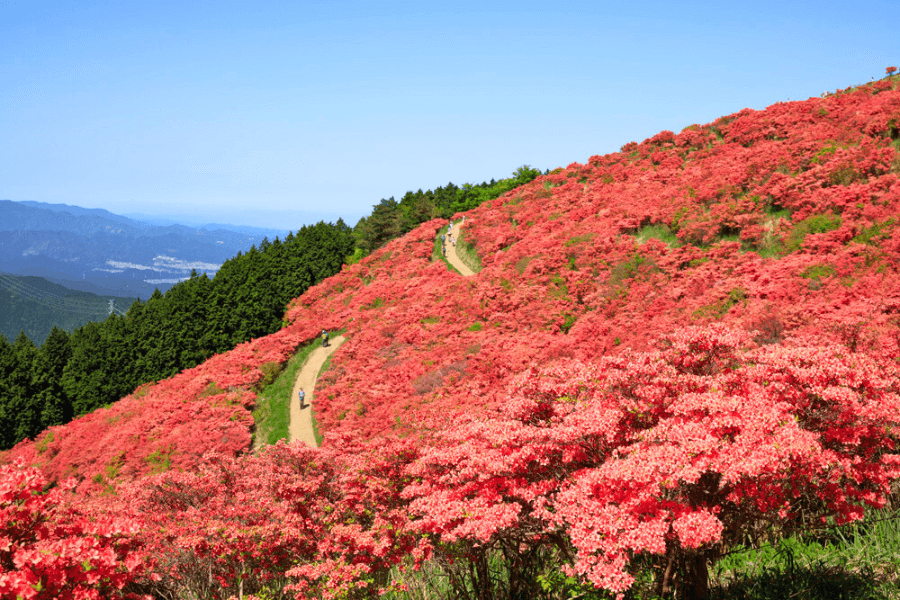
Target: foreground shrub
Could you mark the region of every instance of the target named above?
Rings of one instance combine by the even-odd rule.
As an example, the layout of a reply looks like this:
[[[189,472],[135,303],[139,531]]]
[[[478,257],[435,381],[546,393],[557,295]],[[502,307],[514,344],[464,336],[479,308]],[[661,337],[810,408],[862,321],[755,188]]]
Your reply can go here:
[[[137,530],[136,523],[120,519],[100,518],[75,509],[68,503],[72,483],[45,492],[47,481],[37,469],[17,465],[0,465],[0,597],[32,600],[55,599],[139,598],[134,594],[123,591],[126,585],[144,575],[139,546],[132,536]]]
[[[900,406],[896,365],[880,363],[842,347],[748,348],[748,335],[722,326],[686,328],[661,341],[662,351],[642,353],[630,352],[589,365],[573,362],[525,374],[502,415],[489,420],[464,417],[443,436],[444,443],[425,453],[413,470],[422,482],[407,487],[415,528],[433,539],[436,547],[463,548],[476,563],[487,548],[515,548],[520,562],[534,549],[555,547],[573,559],[564,569],[616,594],[630,589],[640,568],[654,568],[656,593],[665,594],[676,588],[684,598],[707,598],[709,566],[731,546],[820,524],[829,517],[840,523],[861,519],[865,506],[881,507],[900,468],[895,446]],[[532,565],[518,564],[515,572],[526,574]],[[536,584],[520,579],[522,591]]]
[[[147,567],[159,575],[156,581],[143,582],[156,596],[220,599],[256,594],[269,599],[301,597],[343,598],[372,597],[387,584],[387,571],[412,549],[412,540],[403,532],[406,513],[398,508],[397,495],[404,481],[397,468],[405,462],[409,444],[387,441],[363,446],[346,439],[342,452],[312,449],[302,444],[278,444],[265,448],[260,455],[235,458],[209,453],[195,473],[169,472],[140,480],[120,489],[117,501],[105,503],[111,511],[130,511],[144,522],[140,536],[147,549]]]

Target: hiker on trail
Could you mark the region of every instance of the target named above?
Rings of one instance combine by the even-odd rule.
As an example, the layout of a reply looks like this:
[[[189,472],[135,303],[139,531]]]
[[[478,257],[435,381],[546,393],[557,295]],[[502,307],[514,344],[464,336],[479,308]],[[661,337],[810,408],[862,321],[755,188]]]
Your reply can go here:
[[[304,390],[301,389],[298,393],[299,401],[301,410],[305,405],[305,394]]]
[[[452,233],[452,229],[453,225],[452,219],[449,224],[448,231],[448,232]]]
[[[328,332],[324,329],[322,330],[322,334],[323,344],[322,342],[323,347],[327,347],[329,344],[329,339]]]
[[[458,238],[451,238],[451,242],[453,247],[457,246],[456,245],[456,239]]]

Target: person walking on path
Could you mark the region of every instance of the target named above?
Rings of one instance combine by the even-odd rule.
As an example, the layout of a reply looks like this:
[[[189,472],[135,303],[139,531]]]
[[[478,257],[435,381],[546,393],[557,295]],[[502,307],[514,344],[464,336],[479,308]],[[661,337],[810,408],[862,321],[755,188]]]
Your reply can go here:
[[[322,332],[322,337],[323,341],[322,346],[324,347],[328,347],[329,343],[328,342],[328,334],[327,330],[323,329]]]
[[[305,393],[303,389],[300,389],[300,390],[298,394],[300,407],[301,409],[305,408]]]
[[[344,337],[338,334],[329,343],[328,347],[318,347],[313,350],[297,375],[290,393],[295,397],[299,396],[301,390],[310,390],[302,396],[304,404],[302,408],[297,402],[290,402],[290,420],[288,441],[293,442],[301,442],[312,448],[318,447],[313,425],[313,413],[316,403],[315,390],[318,376],[327,359],[345,342]]]

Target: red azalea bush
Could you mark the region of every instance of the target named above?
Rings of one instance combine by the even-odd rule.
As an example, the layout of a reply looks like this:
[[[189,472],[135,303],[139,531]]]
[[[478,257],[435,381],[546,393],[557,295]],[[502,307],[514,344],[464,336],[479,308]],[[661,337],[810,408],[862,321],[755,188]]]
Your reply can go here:
[[[47,479],[36,469],[17,464],[0,466],[0,597],[30,600],[124,598],[137,598],[141,596],[124,591],[126,585],[144,576],[140,544],[132,538],[138,530],[135,522],[117,517],[100,518],[70,504],[72,484],[46,491]]]
[[[169,472],[142,479],[120,487],[117,498],[99,501],[105,511],[129,514],[143,522],[139,538],[146,548],[147,568],[158,575],[144,585],[158,596],[220,598],[258,594],[268,598],[314,595],[325,598],[368,597],[388,585],[387,570],[413,549],[415,541],[405,529],[406,513],[398,495],[407,479],[401,470],[416,454],[410,441],[386,440],[366,444],[340,439],[342,451],[312,449],[302,444],[279,444],[265,449],[259,456],[247,455],[235,459],[209,453],[194,472]]]
[[[411,468],[419,482],[406,487],[415,529],[469,557],[473,562],[486,561],[486,550],[502,550],[520,595],[536,594],[537,581],[523,576],[534,571],[539,549],[555,549],[557,560],[574,557],[569,568],[597,586],[620,594],[632,585],[637,570],[655,566],[657,593],[665,593],[677,584],[685,598],[705,598],[708,564],[730,548],[749,539],[813,527],[833,516],[838,524],[860,518],[865,506],[883,506],[892,480],[900,476],[900,457],[896,446],[900,412],[900,375],[894,362],[879,362],[841,347],[751,348],[747,334],[721,326],[685,328],[661,340],[662,351],[628,352],[590,364],[566,361],[552,368],[530,370],[517,381],[516,391],[499,415],[491,419],[460,417]]]
[[[841,346],[756,346],[744,331],[716,325],[682,329],[658,340],[659,351],[630,351],[589,362],[564,359],[547,368],[531,368],[517,378],[501,407],[476,414],[458,410],[443,429],[403,440],[383,435],[369,442],[333,435],[323,449],[281,444],[238,458],[209,454],[193,472],[168,472],[120,486],[115,497],[97,497],[82,504],[90,513],[123,515],[141,524],[134,538],[146,555],[141,589],[161,595],[289,597],[290,592],[327,598],[369,597],[393,585],[387,573],[406,558],[434,559],[448,571],[450,586],[475,590],[484,597],[540,594],[541,580],[562,569],[591,585],[621,594],[633,584],[637,571],[651,569],[660,595],[677,586],[685,597],[704,598],[709,564],[735,544],[817,526],[828,516],[840,523],[860,518],[866,506],[882,506],[900,467],[896,445],[900,414],[900,382],[895,361],[874,359]],[[498,558],[508,577],[489,575]]]
[[[114,483],[173,468],[193,470],[205,453],[212,451],[235,457],[250,447],[253,420],[250,412],[254,405],[256,387],[265,377],[262,367],[269,363],[283,363],[292,355],[299,344],[315,337],[319,331],[312,324],[304,328],[285,329],[275,334],[240,345],[230,352],[215,356],[203,364],[183,372],[168,380],[142,386],[132,394],[113,405],[83,416],[64,426],[52,427],[33,442],[23,442],[8,453],[9,460],[18,458],[38,467],[53,481],[76,476],[81,489],[104,489]]]

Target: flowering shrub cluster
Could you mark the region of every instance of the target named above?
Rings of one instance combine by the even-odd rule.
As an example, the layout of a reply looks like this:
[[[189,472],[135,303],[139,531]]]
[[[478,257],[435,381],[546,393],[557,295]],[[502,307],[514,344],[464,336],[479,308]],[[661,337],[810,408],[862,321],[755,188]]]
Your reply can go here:
[[[14,448],[8,456],[39,467],[52,482],[76,475],[87,507],[103,490],[118,490],[107,508],[143,522],[138,540],[151,549],[145,566],[160,578],[140,585],[216,597],[277,593],[365,595],[390,585],[386,569],[406,555],[473,567],[454,571],[459,586],[493,586],[487,564],[499,551],[522,596],[534,595],[537,574],[563,566],[582,581],[620,593],[630,587],[639,565],[654,567],[659,593],[680,585],[687,596],[703,597],[708,564],[737,540],[809,525],[808,516],[856,520],[865,506],[879,506],[897,469],[895,450],[898,409],[896,359],[900,358],[900,227],[899,91],[894,77],[861,88],[723,117],[713,123],[660,134],[615,153],[558,169],[467,213],[463,234],[481,257],[483,270],[465,279],[430,261],[435,234],[446,222],[431,220],[318,285],[290,303],[282,331],[241,346]],[[320,451],[281,446],[247,457],[255,391],[270,370],[323,329],[345,328],[347,338],[317,385],[315,410],[327,440]]]
[[[748,538],[817,525],[830,515],[839,523],[859,518],[865,506],[881,506],[900,470],[896,428],[900,421],[900,373],[894,364],[883,365],[838,346],[789,348],[771,346],[747,350],[747,334],[721,326],[689,327],[661,340],[663,351],[625,353],[589,364],[569,360],[547,369],[531,369],[517,380],[514,395],[495,418],[462,416],[410,467],[418,482],[406,487],[414,528],[445,542],[465,541],[471,548],[500,546],[518,549],[569,542],[575,558],[572,568],[598,586],[621,593],[634,582],[634,565],[657,564],[659,593],[670,589],[673,573],[682,573],[682,586],[704,589],[693,597],[704,597],[708,564],[727,548]],[[638,561],[642,555],[657,556],[651,561]],[[802,521],[814,514],[816,523]]]
[[[531,597],[540,591],[540,575],[559,568],[595,586],[621,594],[633,584],[637,569],[655,568],[659,594],[679,586],[688,597],[705,597],[709,564],[736,543],[816,526],[830,517],[841,523],[860,518],[865,507],[881,507],[900,471],[897,432],[900,422],[900,374],[895,362],[848,351],[845,346],[756,346],[746,332],[718,324],[684,328],[658,340],[659,351],[623,353],[587,362],[564,359],[544,368],[532,367],[514,379],[497,409],[457,414],[443,429],[404,438],[383,434],[366,443],[355,437],[332,435],[323,449],[280,443],[258,454],[232,457],[210,452],[191,472],[170,471],[119,485],[115,496],[86,496],[77,505],[103,523],[116,519],[132,524],[126,542],[142,549],[143,562],[133,556],[115,582],[158,595],[222,598],[252,594],[268,597],[368,597],[392,585],[388,571],[406,558],[468,564],[453,584],[492,598],[499,581],[472,575],[487,570],[490,557],[500,551],[509,571],[508,594]],[[5,467],[4,477],[21,476],[13,467]],[[107,568],[121,567],[109,552]]]
[[[900,280],[893,265],[900,263],[900,180],[900,156],[897,151],[900,96],[895,78],[801,102],[777,104],[763,111],[747,110],[679,133],[665,132],[615,153],[557,170],[468,213],[464,233],[480,254],[484,268],[475,278],[459,278],[428,261],[428,246],[439,223],[429,223],[306,293],[293,304],[287,316],[296,324],[342,314],[352,339],[333,360],[333,369],[318,395],[317,418],[326,431],[349,431],[368,437],[407,426],[415,429],[455,408],[475,409],[504,401],[496,394],[510,378],[532,364],[567,357],[589,360],[628,348],[645,350],[658,334],[686,325],[722,321],[753,332],[759,342],[794,344],[801,339],[839,342],[887,356],[899,357]],[[438,376],[463,363],[465,370],[443,378]],[[443,383],[421,394],[437,378]]]
[[[345,598],[374,593],[378,586],[386,586],[388,569],[414,548],[415,541],[405,524],[408,520],[399,493],[407,479],[400,469],[416,454],[410,441],[388,440],[366,444],[341,439],[341,452],[330,448],[318,451],[301,444],[288,446],[282,442],[258,454],[232,458],[216,453],[206,454],[194,472],[168,472],[144,478],[119,487],[116,498],[104,497],[97,504],[96,511],[127,515],[143,524],[138,538],[145,549],[147,570],[155,575],[142,583],[158,596],[227,599],[252,594],[284,598],[296,593],[301,597]]]
[[[70,504],[71,485],[60,486],[48,492],[44,490],[47,482],[39,470],[18,464],[0,466],[0,597],[9,598],[58,600],[116,598],[138,598],[142,596],[122,591],[126,584],[145,576],[140,545],[132,536],[139,530],[135,522],[120,517],[100,518]]]

